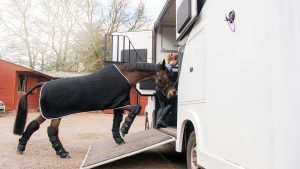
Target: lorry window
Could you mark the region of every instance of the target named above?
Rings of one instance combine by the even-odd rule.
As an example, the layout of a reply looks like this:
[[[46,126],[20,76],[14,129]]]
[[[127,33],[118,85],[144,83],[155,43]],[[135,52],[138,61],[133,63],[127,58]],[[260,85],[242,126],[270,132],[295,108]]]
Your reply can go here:
[[[190,32],[202,9],[206,1],[207,0],[183,0],[181,2],[176,10],[177,22],[176,23],[176,38],[177,40],[181,40]]]
[[[199,15],[201,11],[204,4],[205,4],[206,0],[197,0],[197,14]]]
[[[185,0],[187,1],[182,1],[182,2],[179,7],[177,11],[177,32],[180,33],[181,33],[184,28],[191,19],[191,0]]]

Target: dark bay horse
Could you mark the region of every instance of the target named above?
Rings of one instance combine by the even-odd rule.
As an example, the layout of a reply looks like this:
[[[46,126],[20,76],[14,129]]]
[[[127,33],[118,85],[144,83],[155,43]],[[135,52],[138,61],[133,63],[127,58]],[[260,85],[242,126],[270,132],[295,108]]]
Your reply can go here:
[[[32,134],[39,129],[40,125],[47,119],[51,119],[51,123],[47,130],[48,136],[53,148],[61,158],[70,157],[68,152],[64,148],[58,136],[60,122],[62,117],[71,114],[99,110],[114,109],[114,114],[112,132],[113,138],[117,144],[125,143],[121,135],[124,137],[127,133],[136,116],[141,111],[141,106],[137,105],[130,105],[130,88],[137,83],[146,80],[155,80],[155,83],[161,87],[165,88],[165,94],[168,99],[175,95],[176,89],[173,81],[169,78],[164,60],[162,64],[138,63],[129,63],[117,65],[110,65],[105,67],[101,70],[91,74],[84,76],[53,80],[53,81],[39,83],[29,90],[20,100],[17,114],[14,126],[14,134],[22,135],[16,150],[21,154],[25,151],[26,145]],[[24,132],[27,116],[27,97],[34,89],[41,87],[40,96],[40,102],[41,114],[35,119],[29,123],[25,131]],[[123,117],[124,110],[129,111],[128,115],[120,128]]]

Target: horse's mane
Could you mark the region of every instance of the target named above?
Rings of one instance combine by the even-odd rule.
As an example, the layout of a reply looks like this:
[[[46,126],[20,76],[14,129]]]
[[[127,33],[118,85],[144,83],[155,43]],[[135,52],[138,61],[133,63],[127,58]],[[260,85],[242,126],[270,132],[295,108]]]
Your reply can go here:
[[[157,69],[156,65],[151,63],[139,62],[135,63],[127,63],[120,65],[117,66],[120,67],[121,70],[126,71],[132,72],[135,71],[147,72],[151,73],[155,73]]]

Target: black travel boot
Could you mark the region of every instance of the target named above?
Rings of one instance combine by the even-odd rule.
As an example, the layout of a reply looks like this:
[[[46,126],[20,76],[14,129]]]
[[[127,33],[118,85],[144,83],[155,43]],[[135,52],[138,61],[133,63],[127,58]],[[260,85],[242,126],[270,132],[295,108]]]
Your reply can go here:
[[[164,121],[166,117],[169,112],[169,111],[172,106],[172,105],[169,104],[165,107],[164,107],[162,111],[160,116],[159,116],[156,126],[157,130],[158,129],[162,127],[166,127],[167,125],[168,124]]]
[[[120,123],[121,123],[123,118],[123,114],[124,110],[122,109],[114,109],[114,115],[113,122],[112,131],[113,137],[116,143],[119,144],[125,143],[125,142],[121,136],[119,132],[120,132]]]
[[[125,118],[125,122],[122,125],[121,129],[121,133],[123,137],[128,133],[130,127],[134,120],[136,116],[137,115],[138,115],[141,109],[141,106],[132,106],[130,109],[128,116]]]
[[[26,148],[26,145],[32,134],[40,128],[38,127],[40,127],[38,122],[34,120],[30,122],[27,127],[25,131],[22,135],[22,136],[19,140],[18,146],[17,147],[17,151],[21,154],[23,154],[23,150],[24,152]]]
[[[156,123],[156,129],[159,129],[160,127],[157,122],[159,121],[157,120],[161,117],[163,109],[166,107],[164,106],[163,106],[159,108],[156,114],[156,120],[157,118]]]
[[[51,141],[52,146],[55,150],[57,155],[58,155],[62,158],[70,157],[68,152],[66,151],[62,145],[58,136],[58,130],[49,126],[47,130],[49,139],[50,143]]]

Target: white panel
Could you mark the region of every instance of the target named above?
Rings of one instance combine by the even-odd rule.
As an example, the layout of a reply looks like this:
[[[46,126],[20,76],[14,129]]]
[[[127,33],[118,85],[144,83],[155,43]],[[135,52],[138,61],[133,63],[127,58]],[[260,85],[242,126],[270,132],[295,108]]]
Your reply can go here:
[[[155,90],[150,90],[140,89],[140,83],[137,83],[136,85],[136,89],[143,95],[153,95],[155,92]]]
[[[162,26],[162,35],[161,39],[162,43],[161,46],[162,44],[162,50],[168,52],[176,52],[177,50],[176,32],[176,27],[170,26]]]
[[[179,92],[185,92],[183,93],[179,93],[179,103],[204,101],[205,99],[205,59],[206,55],[205,50],[205,29],[202,29],[200,33],[193,39],[194,43],[188,43],[186,44],[182,60],[183,60],[182,66],[181,69],[181,73],[179,83]]]

